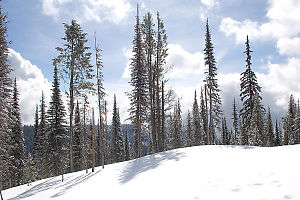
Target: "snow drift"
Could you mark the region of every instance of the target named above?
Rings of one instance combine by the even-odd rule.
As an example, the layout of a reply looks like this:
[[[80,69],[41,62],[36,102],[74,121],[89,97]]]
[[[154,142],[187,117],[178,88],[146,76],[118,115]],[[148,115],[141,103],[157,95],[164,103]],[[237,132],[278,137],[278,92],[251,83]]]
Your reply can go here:
[[[31,186],[24,185],[3,191],[3,196],[5,200],[29,199],[38,200],[46,199],[77,200],[94,199],[117,200],[124,199],[137,200],[158,199],[187,200],[191,199],[208,200],[269,200],[300,199],[300,145],[294,145],[292,146],[273,147],[227,146],[200,146],[173,150],[147,156],[137,159],[129,161],[105,166],[105,170],[98,166],[94,173],[86,173],[82,171],[65,175],[65,181],[61,183],[61,177],[55,177],[34,182]]]

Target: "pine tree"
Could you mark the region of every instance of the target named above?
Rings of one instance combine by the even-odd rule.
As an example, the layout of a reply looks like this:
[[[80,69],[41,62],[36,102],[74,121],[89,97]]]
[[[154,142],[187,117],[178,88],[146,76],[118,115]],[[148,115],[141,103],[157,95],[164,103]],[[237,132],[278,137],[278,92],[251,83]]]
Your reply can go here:
[[[174,112],[172,117],[171,118],[171,148],[173,149],[180,148],[182,145],[182,122],[181,113],[182,113],[179,99],[178,99],[174,107]]]
[[[248,144],[252,146],[263,146],[265,145],[264,132],[264,114],[263,112],[264,110],[261,104],[258,94],[256,94],[254,100],[253,109],[251,118],[250,123],[248,140]]]
[[[203,125],[203,137],[202,135],[203,144],[207,144],[207,136],[208,126],[206,117],[207,115],[207,111],[206,113],[207,109],[205,103],[205,99],[203,95],[203,88],[201,87],[200,104],[200,113],[201,121]]]
[[[38,174],[40,178],[45,178],[50,176],[49,171],[48,165],[48,160],[49,156],[47,150],[49,147],[47,130],[46,111],[45,97],[43,91],[42,93],[42,97],[40,107],[40,115],[39,129],[38,127],[40,137],[39,142],[39,150],[38,157],[36,161],[37,162],[39,163],[38,170]]]
[[[24,140],[21,121],[19,102],[19,93],[17,88],[17,84],[16,77],[14,81],[13,93],[12,114],[13,118],[12,127],[12,131],[10,141],[11,148],[10,151],[10,155],[11,159],[10,164],[10,171],[11,183],[13,187],[17,186],[22,184],[23,177],[24,163]]]
[[[226,119],[224,116],[222,119],[222,144],[225,145],[230,145],[230,139],[231,141],[230,134],[227,127]]]
[[[274,145],[276,146],[280,146],[281,144],[281,136],[277,120],[276,118],[275,132],[275,141]]]
[[[128,136],[128,126],[126,123],[125,141],[125,161],[130,160],[130,146]]]
[[[82,166],[83,160],[82,141],[82,131],[81,126],[80,115],[79,104],[77,100],[77,104],[75,110],[75,124],[74,137],[73,146],[72,144],[73,152],[73,167],[74,171],[79,171],[84,167]]]
[[[268,107],[268,110],[266,124],[266,137],[267,135],[266,142],[266,146],[272,147],[273,145],[274,147],[275,140],[274,136],[274,132],[273,123],[271,117],[270,107]]]
[[[144,43],[143,43],[145,50],[145,59],[146,57],[145,63],[147,71],[147,84],[149,96],[149,104],[148,109],[149,107],[148,116],[148,120],[150,123],[151,140],[153,149],[150,149],[150,152],[155,151],[153,152],[158,152],[157,147],[157,129],[160,127],[157,127],[156,120],[156,103],[155,98],[156,100],[155,92],[156,86],[155,88],[156,83],[154,75],[155,73],[155,48],[156,44],[154,27],[155,25],[152,16],[150,12],[149,12],[144,16],[142,25],[141,25]]]
[[[250,125],[250,121],[252,114],[254,106],[254,102],[255,94],[256,96],[257,94],[261,101],[260,93],[262,88],[258,85],[256,76],[254,72],[252,71],[251,66],[252,65],[251,60],[251,52],[253,52],[250,48],[249,40],[247,35],[246,46],[246,51],[244,52],[247,56],[246,61],[246,69],[241,75],[240,81],[241,81],[240,85],[241,89],[240,88],[241,94],[240,92],[241,101],[243,102],[243,106],[241,110],[240,111],[240,115],[242,119],[243,131],[244,129],[243,134],[246,134],[246,135],[242,135],[242,144],[245,145],[243,142],[247,141],[247,130],[248,129]]]
[[[36,104],[35,118],[34,121],[35,121],[34,128],[33,146],[32,154],[33,156],[33,161],[37,170],[37,177],[35,178],[40,178],[38,172],[39,172],[38,170],[41,166],[39,161],[42,150],[41,147],[42,149],[41,144],[40,146],[42,140],[41,135],[39,129],[39,113],[38,104]]]
[[[135,150],[136,148],[136,157],[142,157],[142,126],[146,120],[147,112],[147,104],[148,100],[147,89],[147,70],[145,64],[145,54],[143,46],[143,42],[141,32],[141,26],[139,16],[138,4],[137,6],[137,12],[135,30],[135,34],[133,42],[133,51],[132,49],[133,56],[131,59],[131,79],[129,83],[133,88],[128,94],[130,101],[130,108],[129,110],[130,118],[136,129],[135,135],[136,141]]]
[[[101,161],[102,165],[104,169],[104,115],[104,98],[106,95],[105,90],[103,84],[103,71],[102,73],[103,67],[103,63],[101,58],[101,54],[100,52],[102,51],[99,47],[96,40],[96,35],[95,37],[95,41],[96,69],[97,85],[98,105],[98,109],[99,121],[97,138],[96,140],[98,145],[96,150],[98,156],[96,164],[100,165]]]
[[[67,144],[66,125],[66,113],[60,89],[60,85],[58,76],[58,72],[57,67],[55,59],[53,63],[54,65],[54,71],[52,89],[51,101],[49,103],[49,108],[47,112],[48,134],[49,148],[47,153],[49,157],[48,158],[48,167],[52,176],[62,175],[62,182],[63,180],[63,175],[67,166],[68,148]],[[35,117],[38,119],[38,116]]]
[[[294,128],[293,126],[294,134],[294,138],[295,136],[294,143],[295,144],[300,144],[300,111],[299,98],[298,100],[298,104],[295,118],[294,123]]]
[[[9,145],[10,135],[11,131],[9,127],[9,123],[10,125],[12,120],[10,117],[10,110],[11,90],[12,84],[9,75],[12,70],[8,63],[8,43],[6,39],[7,30],[6,26],[7,20],[7,16],[3,12],[1,5],[0,7],[0,73],[0,119],[1,123],[0,124],[0,191],[8,187],[8,180],[7,180],[9,176],[8,172],[9,160],[9,151],[10,147]]]
[[[119,109],[117,108],[116,95],[114,95],[113,118],[112,116],[112,148],[113,158],[114,162],[119,162],[123,161],[125,156],[122,133],[120,119],[119,113]]]
[[[216,62],[214,57],[213,46],[211,39],[210,29],[209,28],[208,21],[207,19],[206,26],[206,30],[205,47],[204,51],[205,59],[204,57],[205,63],[205,64],[208,68],[206,72],[206,79],[205,79],[209,101],[209,116],[208,137],[208,144],[215,144],[215,138],[216,130],[215,128],[220,131],[221,125],[221,120],[222,112],[220,106],[221,108],[221,99],[219,94],[220,92],[219,86],[217,82],[217,71]]]
[[[28,184],[28,186],[32,184],[31,183],[35,181],[37,176],[34,161],[33,163],[33,159],[30,153],[29,152],[25,165],[24,182]]]
[[[69,98],[69,104],[70,116],[69,120],[70,132],[69,136],[70,142],[69,141],[70,151],[70,171],[73,172],[73,126],[74,104],[74,98],[77,96],[82,95],[83,91],[93,91],[93,83],[90,81],[93,77],[93,67],[90,63],[90,59],[91,53],[87,52],[90,48],[86,46],[87,40],[86,38],[87,34],[83,32],[80,26],[76,21],[77,20],[72,20],[70,25],[65,23],[64,24],[65,31],[65,35],[62,39],[64,42],[63,47],[57,47],[56,50],[61,54],[55,59],[59,67],[61,65],[62,76],[67,83],[69,84],[67,93]]]
[[[288,112],[284,118],[283,120],[284,136],[284,145],[294,144],[294,125],[296,114],[296,104],[293,95],[291,95],[290,98],[288,106]]]
[[[191,136],[193,136],[192,127],[192,122],[189,110],[188,112],[187,118],[187,122],[185,134],[185,147],[189,147],[192,146],[193,137]]]
[[[239,129],[239,121],[237,111],[235,99],[234,97],[233,104],[233,111],[232,115],[233,125],[233,144],[238,145],[239,143],[239,138],[240,134]]]
[[[195,91],[194,100],[192,114],[192,121],[193,127],[192,125],[193,131],[193,143],[192,141],[193,146],[197,146],[198,145],[203,144],[202,137],[202,133],[201,120],[200,116],[199,107],[197,102],[197,98],[196,89]]]

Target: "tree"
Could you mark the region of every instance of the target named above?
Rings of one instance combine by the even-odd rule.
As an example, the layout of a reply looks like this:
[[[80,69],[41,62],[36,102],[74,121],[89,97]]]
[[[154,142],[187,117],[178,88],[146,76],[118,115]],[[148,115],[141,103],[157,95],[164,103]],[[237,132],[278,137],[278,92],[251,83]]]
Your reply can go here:
[[[8,187],[8,180],[7,180],[9,176],[8,172],[9,158],[9,154],[8,156],[10,145],[9,147],[10,133],[11,131],[9,127],[11,123],[10,111],[11,89],[12,84],[9,75],[12,70],[8,63],[8,53],[9,55],[8,47],[8,43],[6,39],[7,30],[6,26],[7,22],[7,16],[3,12],[2,7],[0,7],[0,73],[0,122],[1,120],[0,127],[0,191]]]
[[[275,129],[275,141],[274,145],[276,146],[280,146],[281,144],[281,136],[277,120],[276,118]]]
[[[65,81],[68,85],[68,89],[67,93],[69,98],[69,105],[70,115],[69,121],[70,131],[69,135],[70,141],[69,143],[70,147],[70,171],[73,172],[73,125],[74,103],[74,97],[81,95],[83,91],[93,91],[93,83],[90,81],[93,77],[93,67],[90,63],[90,59],[91,53],[87,52],[90,48],[86,46],[87,41],[86,36],[87,34],[83,32],[80,26],[76,21],[77,20],[72,20],[70,25],[65,23],[64,22],[65,35],[62,39],[64,43],[63,42],[63,47],[56,47],[56,49],[59,53],[59,55],[56,59],[58,66],[61,66],[61,74]]]
[[[207,19],[206,26],[206,30],[205,47],[204,51],[205,59],[204,57],[205,63],[205,65],[208,67],[206,72],[206,79],[205,79],[207,90],[209,101],[209,116],[208,137],[208,144],[215,144],[215,135],[216,131],[215,129],[216,127],[219,131],[221,127],[221,118],[222,114],[221,107],[221,99],[219,94],[220,92],[219,86],[217,82],[217,71],[216,62],[214,57],[213,46],[211,39],[211,36],[208,21]]]
[[[128,136],[128,126],[126,123],[125,141],[125,160],[124,158],[125,161],[130,160],[130,146]]]
[[[129,83],[133,88],[128,94],[130,102],[130,106],[129,110],[130,118],[136,129],[135,133],[136,143],[135,147],[136,151],[136,157],[142,157],[142,126],[146,119],[147,113],[147,104],[148,100],[147,91],[147,70],[145,66],[145,54],[143,46],[143,42],[141,32],[141,26],[139,16],[139,10],[137,4],[137,12],[135,30],[135,34],[133,42],[133,51],[132,49],[133,56],[131,59],[131,79]]]
[[[181,113],[182,113],[179,99],[178,99],[174,107],[174,112],[172,117],[171,118],[171,148],[173,149],[180,148],[182,145],[182,122]]]
[[[207,135],[208,131],[207,116],[207,110],[204,96],[203,95],[203,88],[201,87],[200,104],[200,113],[201,121],[203,125],[203,134],[202,136],[203,144],[207,144]]]
[[[17,84],[16,77],[14,81],[13,92],[12,113],[13,118],[12,125],[12,131],[10,139],[10,143],[11,147],[10,152],[11,161],[10,166],[10,172],[11,181],[12,187],[17,186],[22,184],[24,169],[24,140],[22,128],[20,112],[19,99],[19,93],[17,88]]]
[[[222,119],[222,144],[225,145],[230,145],[230,139],[231,141],[230,134],[227,127],[226,119],[224,116]]]
[[[300,144],[300,111],[299,98],[298,100],[298,104],[295,118],[294,123],[294,128],[293,126],[294,132],[294,144]]]
[[[53,63],[54,67],[54,73],[53,77],[51,101],[49,103],[49,108],[47,112],[48,134],[49,147],[48,152],[49,157],[47,166],[48,165],[51,175],[55,176],[62,175],[62,182],[63,180],[63,175],[67,166],[67,161],[68,151],[66,129],[66,113],[60,90],[60,85],[58,76],[58,72],[56,63],[55,59]]]
[[[50,176],[49,171],[48,165],[48,160],[49,156],[47,150],[49,147],[47,130],[46,111],[45,97],[43,91],[42,93],[42,97],[40,107],[40,120],[38,129],[39,131],[39,142],[38,146],[39,151],[37,160],[35,161],[38,163],[39,163],[37,167],[39,177],[41,178],[45,178]]]
[[[246,49],[245,53],[247,57],[245,61],[246,61],[246,69],[245,71],[241,73],[240,84],[240,92],[241,101],[243,102],[243,106],[241,110],[240,111],[240,115],[242,119],[243,130],[246,130],[242,133],[246,135],[242,135],[242,141],[247,141],[247,131],[250,125],[250,120],[253,112],[255,95],[259,95],[258,96],[260,100],[262,99],[259,93],[261,92],[261,87],[258,85],[256,76],[254,72],[252,71],[251,66],[252,65],[251,60],[251,52],[253,52],[250,48],[249,40],[247,35],[246,45]]]
[[[265,145],[264,132],[264,114],[263,112],[264,110],[261,104],[258,94],[256,94],[254,100],[252,115],[251,117],[249,131],[248,140],[248,144],[252,146],[263,146]]]
[[[266,146],[272,147],[272,145],[273,147],[275,142],[274,131],[273,124],[271,116],[270,107],[268,107],[268,110],[266,124],[266,137],[267,135],[266,142]]]
[[[97,86],[98,104],[98,109],[99,119],[97,141],[98,144],[97,149],[98,159],[97,157],[98,163],[100,166],[100,161],[102,161],[102,165],[104,169],[104,119],[103,115],[105,114],[104,111],[104,98],[106,95],[103,84],[103,75],[102,71],[103,69],[103,65],[100,52],[102,51],[99,47],[96,40],[96,35],[95,37],[95,41],[96,69]]]
[[[239,143],[239,138],[240,134],[239,129],[239,121],[237,111],[235,99],[234,97],[233,106],[233,111],[232,115],[233,125],[233,144],[238,145]]]
[[[35,165],[33,161],[33,159],[30,153],[29,152],[28,157],[25,164],[25,170],[24,179],[24,183],[27,183],[28,185],[28,186],[33,182],[36,180],[36,175],[37,177],[36,172]]]
[[[295,137],[294,136],[295,131],[294,130],[295,126],[294,125],[296,114],[296,104],[293,95],[291,95],[289,101],[288,107],[288,111],[286,115],[283,120],[284,136],[284,142],[283,140],[284,145],[294,144]]]
[[[201,120],[200,115],[199,108],[197,100],[197,98],[196,89],[195,91],[194,100],[192,112],[192,121],[193,127],[192,125],[193,131],[193,140],[192,144],[195,146],[199,145],[203,143],[202,138],[202,133]]]
[[[114,162],[120,162],[124,160],[125,156],[122,133],[120,119],[119,113],[119,109],[117,108],[116,95],[114,95],[113,118],[112,116],[112,146],[113,158]]]
[[[35,121],[34,128],[33,146],[32,154],[33,156],[33,161],[37,170],[39,166],[40,167],[41,167],[39,161],[42,149],[41,151],[41,147],[42,148],[40,144],[41,144],[41,139],[42,141],[41,135],[39,129],[39,113],[38,104],[36,104],[35,118],[34,121]],[[39,178],[38,171],[38,169],[37,172],[37,177],[35,178]]]
[[[189,147],[192,146],[193,136],[192,138],[193,134],[192,129],[193,131],[190,113],[188,110],[187,121],[187,122],[185,134],[185,147]]]
[[[75,111],[75,124],[74,137],[73,146],[72,144],[73,152],[73,162],[74,166],[73,167],[74,171],[80,171],[82,168],[83,159],[82,140],[82,131],[81,126],[80,115],[79,104],[77,100],[77,103]]]

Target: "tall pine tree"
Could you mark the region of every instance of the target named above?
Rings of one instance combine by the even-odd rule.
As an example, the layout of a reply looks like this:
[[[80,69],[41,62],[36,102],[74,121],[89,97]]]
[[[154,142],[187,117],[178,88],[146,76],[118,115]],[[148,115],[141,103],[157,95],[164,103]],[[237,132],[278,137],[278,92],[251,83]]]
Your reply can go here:
[[[195,91],[194,100],[192,112],[192,121],[193,127],[192,125],[193,131],[193,146],[199,145],[203,143],[202,138],[202,133],[201,120],[200,115],[199,108],[197,100],[197,98],[196,89]]]
[[[66,113],[61,94],[57,67],[55,59],[53,63],[54,65],[54,71],[52,87],[52,91],[51,100],[49,103],[49,108],[47,112],[48,132],[48,137],[49,145],[48,154],[49,156],[48,161],[48,165],[51,175],[55,176],[62,175],[62,181],[63,179],[63,175],[67,166],[68,148],[67,143],[68,145],[66,130]]]
[[[75,112],[75,124],[74,137],[73,146],[72,144],[73,152],[73,162],[74,166],[73,167],[74,171],[80,171],[83,167],[83,151],[82,146],[83,148],[82,141],[82,131],[80,117],[80,113],[78,100],[77,102]]]
[[[211,36],[208,21],[207,19],[206,26],[205,44],[204,55],[205,64],[207,67],[206,76],[205,83],[206,81],[207,92],[209,100],[209,116],[208,137],[208,144],[214,144],[216,143],[215,138],[216,131],[221,129],[221,115],[222,117],[221,104],[220,91],[219,86],[217,82],[217,70],[216,63],[214,55],[213,46],[211,39]]]
[[[12,187],[20,185],[23,183],[24,163],[24,140],[22,128],[20,112],[19,99],[19,93],[17,88],[17,84],[16,77],[14,81],[13,93],[12,114],[13,118],[12,125],[12,131],[10,141],[11,146],[10,153],[11,160],[10,169],[10,176]]]
[[[272,145],[273,147],[275,142],[274,131],[273,124],[272,120],[271,115],[270,107],[268,107],[268,110],[266,124],[266,146],[272,147]]]
[[[241,73],[240,84],[240,92],[241,101],[243,102],[243,106],[241,110],[240,111],[240,115],[242,119],[243,133],[241,140],[242,138],[242,145],[243,145],[247,144],[248,138],[247,131],[250,126],[250,121],[252,114],[254,106],[255,97],[256,93],[261,101],[260,93],[262,88],[258,85],[256,76],[251,67],[252,63],[251,62],[251,52],[254,52],[250,49],[250,45],[249,40],[247,35],[246,46],[246,51],[244,52],[246,55],[246,69],[245,71]]]
[[[70,163],[70,171],[73,172],[73,121],[75,103],[74,102],[75,97],[81,95],[83,91],[93,91],[93,82],[90,81],[93,77],[93,67],[90,63],[90,59],[91,53],[87,51],[90,49],[86,44],[88,40],[86,38],[87,34],[83,32],[82,27],[75,21],[77,20],[72,20],[70,25],[65,23],[64,22],[65,35],[62,39],[64,43],[63,42],[63,47],[57,47],[56,49],[60,54],[56,59],[57,64],[61,67],[62,76],[68,84],[68,89],[67,93],[69,98],[69,109],[70,113],[69,118],[69,122],[70,132],[69,136]]]
[[[286,115],[283,120],[284,136],[283,144],[285,145],[294,144],[295,140],[295,132],[294,128],[295,128],[294,124],[296,115],[296,104],[293,95],[291,95],[289,101],[288,107],[288,111]]]
[[[192,122],[189,110],[188,112],[187,119],[187,123],[185,133],[185,147],[189,147],[192,146],[193,137],[191,136],[193,136],[192,127]]]
[[[148,96],[147,93],[147,70],[145,64],[145,54],[143,44],[142,34],[140,21],[139,16],[139,10],[137,4],[137,12],[135,30],[135,34],[133,42],[133,51],[132,49],[133,56],[131,59],[131,79],[129,83],[133,88],[128,94],[130,102],[130,108],[129,110],[130,118],[135,127],[135,135],[136,140],[135,145],[135,149],[136,157],[142,157],[142,128],[145,121],[146,120]]]

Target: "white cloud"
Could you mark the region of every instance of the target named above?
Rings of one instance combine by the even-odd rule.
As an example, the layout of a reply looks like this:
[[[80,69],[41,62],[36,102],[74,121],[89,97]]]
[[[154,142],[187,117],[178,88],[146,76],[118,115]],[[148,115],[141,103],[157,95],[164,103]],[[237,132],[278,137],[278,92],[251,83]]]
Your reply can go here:
[[[215,0],[201,0],[201,3],[210,8],[211,8],[217,5],[219,3]]]
[[[204,73],[204,57],[202,53],[200,52],[191,53],[182,48],[179,44],[169,44],[168,47],[168,54],[169,54],[166,60],[166,64],[165,67],[168,68],[172,65],[172,68],[166,76],[166,78],[173,79],[187,79],[192,77],[190,76],[197,76]],[[128,60],[126,66],[122,75],[122,78],[130,78],[130,59],[132,56],[132,52],[130,49],[126,50],[124,48],[123,53],[123,54]]]
[[[280,54],[300,54],[295,52],[300,48],[299,36],[300,38],[300,20],[299,15],[300,5],[300,1],[292,0],[269,0],[268,3],[269,4],[267,10],[266,17],[268,21],[264,23],[261,23],[247,19],[242,21],[238,21],[233,19],[229,17],[223,18],[220,26],[220,30],[224,32],[228,36],[234,35],[237,43],[241,43],[245,41],[246,35],[250,35],[249,36],[251,40],[275,40]]]
[[[18,88],[20,93],[20,102],[22,122],[25,124],[32,124],[34,119],[35,107],[37,103],[40,104],[41,94],[43,90],[46,97],[50,97],[50,92],[51,84],[44,76],[39,68],[35,65],[34,65],[29,61],[23,58],[20,53],[16,52],[12,49],[9,50],[8,60],[11,66],[14,71],[10,74],[12,78],[16,77],[17,81]]]
[[[90,21],[94,21],[101,22],[105,20],[110,21],[117,24],[121,22],[128,14],[131,8],[131,6],[128,0],[69,0],[42,0],[42,11],[44,15],[52,16],[56,20],[60,18],[68,17],[77,18],[80,22]]]

